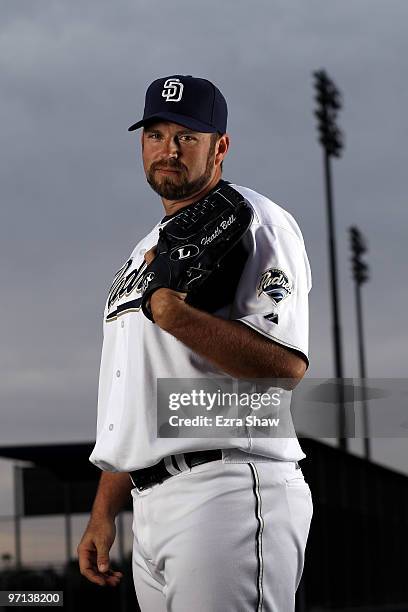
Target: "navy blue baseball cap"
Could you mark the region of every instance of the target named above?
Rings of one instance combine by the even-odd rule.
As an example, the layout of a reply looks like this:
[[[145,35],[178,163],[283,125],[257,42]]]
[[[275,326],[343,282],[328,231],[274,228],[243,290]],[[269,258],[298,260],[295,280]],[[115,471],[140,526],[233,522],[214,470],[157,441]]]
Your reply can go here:
[[[187,75],[174,75],[169,77],[160,78],[152,82],[146,92],[143,119],[129,127],[127,131],[133,131],[155,120],[164,120],[176,123],[196,131],[210,133],[218,132],[224,134],[227,128],[227,104],[224,97],[216,86],[208,80]]]

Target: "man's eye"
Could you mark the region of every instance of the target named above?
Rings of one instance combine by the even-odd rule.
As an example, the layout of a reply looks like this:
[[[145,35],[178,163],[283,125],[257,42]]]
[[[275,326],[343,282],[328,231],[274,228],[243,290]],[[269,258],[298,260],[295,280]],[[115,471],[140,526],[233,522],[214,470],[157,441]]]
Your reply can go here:
[[[189,135],[185,134],[187,135],[182,135],[180,136],[180,140],[187,142],[189,142],[195,140],[193,136]]]
[[[148,136],[149,139],[158,139],[160,138],[160,134],[156,133],[149,133]]]

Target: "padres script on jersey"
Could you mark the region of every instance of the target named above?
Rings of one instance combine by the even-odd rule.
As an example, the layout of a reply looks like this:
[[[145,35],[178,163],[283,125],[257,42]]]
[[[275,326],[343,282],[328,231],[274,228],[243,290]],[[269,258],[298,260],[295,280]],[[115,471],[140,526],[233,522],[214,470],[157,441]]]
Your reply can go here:
[[[156,382],[158,378],[197,378],[226,377],[224,373],[147,319],[142,313],[141,304],[145,268],[144,253],[157,243],[160,229],[170,218],[165,216],[136,246],[130,256],[117,273],[110,289],[104,312],[104,337],[99,381],[97,439],[89,461],[105,471],[131,471],[155,464],[164,456],[206,448],[238,449],[278,460],[297,461],[305,457],[296,437],[280,438],[252,437],[249,426],[246,438],[158,438],[156,430]],[[232,303],[215,312],[217,316],[241,321],[263,335],[286,347],[293,348],[308,357],[308,294],[311,288],[311,272],[300,229],[291,215],[278,205],[253,190],[232,184],[247,200],[254,210],[254,218],[245,237],[249,251]]]

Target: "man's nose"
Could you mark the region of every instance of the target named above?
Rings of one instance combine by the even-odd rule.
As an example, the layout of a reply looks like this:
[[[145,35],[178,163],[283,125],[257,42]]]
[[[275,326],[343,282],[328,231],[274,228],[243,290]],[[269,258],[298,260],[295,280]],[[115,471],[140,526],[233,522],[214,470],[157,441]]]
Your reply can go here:
[[[180,154],[180,148],[178,140],[175,136],[174,138],[169,138],[166,143],[167,155],[172,158],[177,158]]]

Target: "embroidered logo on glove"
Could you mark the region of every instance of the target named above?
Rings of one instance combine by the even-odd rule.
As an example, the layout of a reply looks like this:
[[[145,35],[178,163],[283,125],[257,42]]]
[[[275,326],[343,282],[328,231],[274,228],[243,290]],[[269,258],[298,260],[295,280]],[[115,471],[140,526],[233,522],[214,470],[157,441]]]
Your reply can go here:
[[[142,286],[141,288],[142,292],[145,292],[148,286],[155,276],[155,274],[151,272],[145,275],[142,280]]]
[[[174,249],[170,252],[170,257],[173,261],[190,258],[195,256],[199,254],[200,252],[199,248],[194,244],[188,244],[188,245]]]

